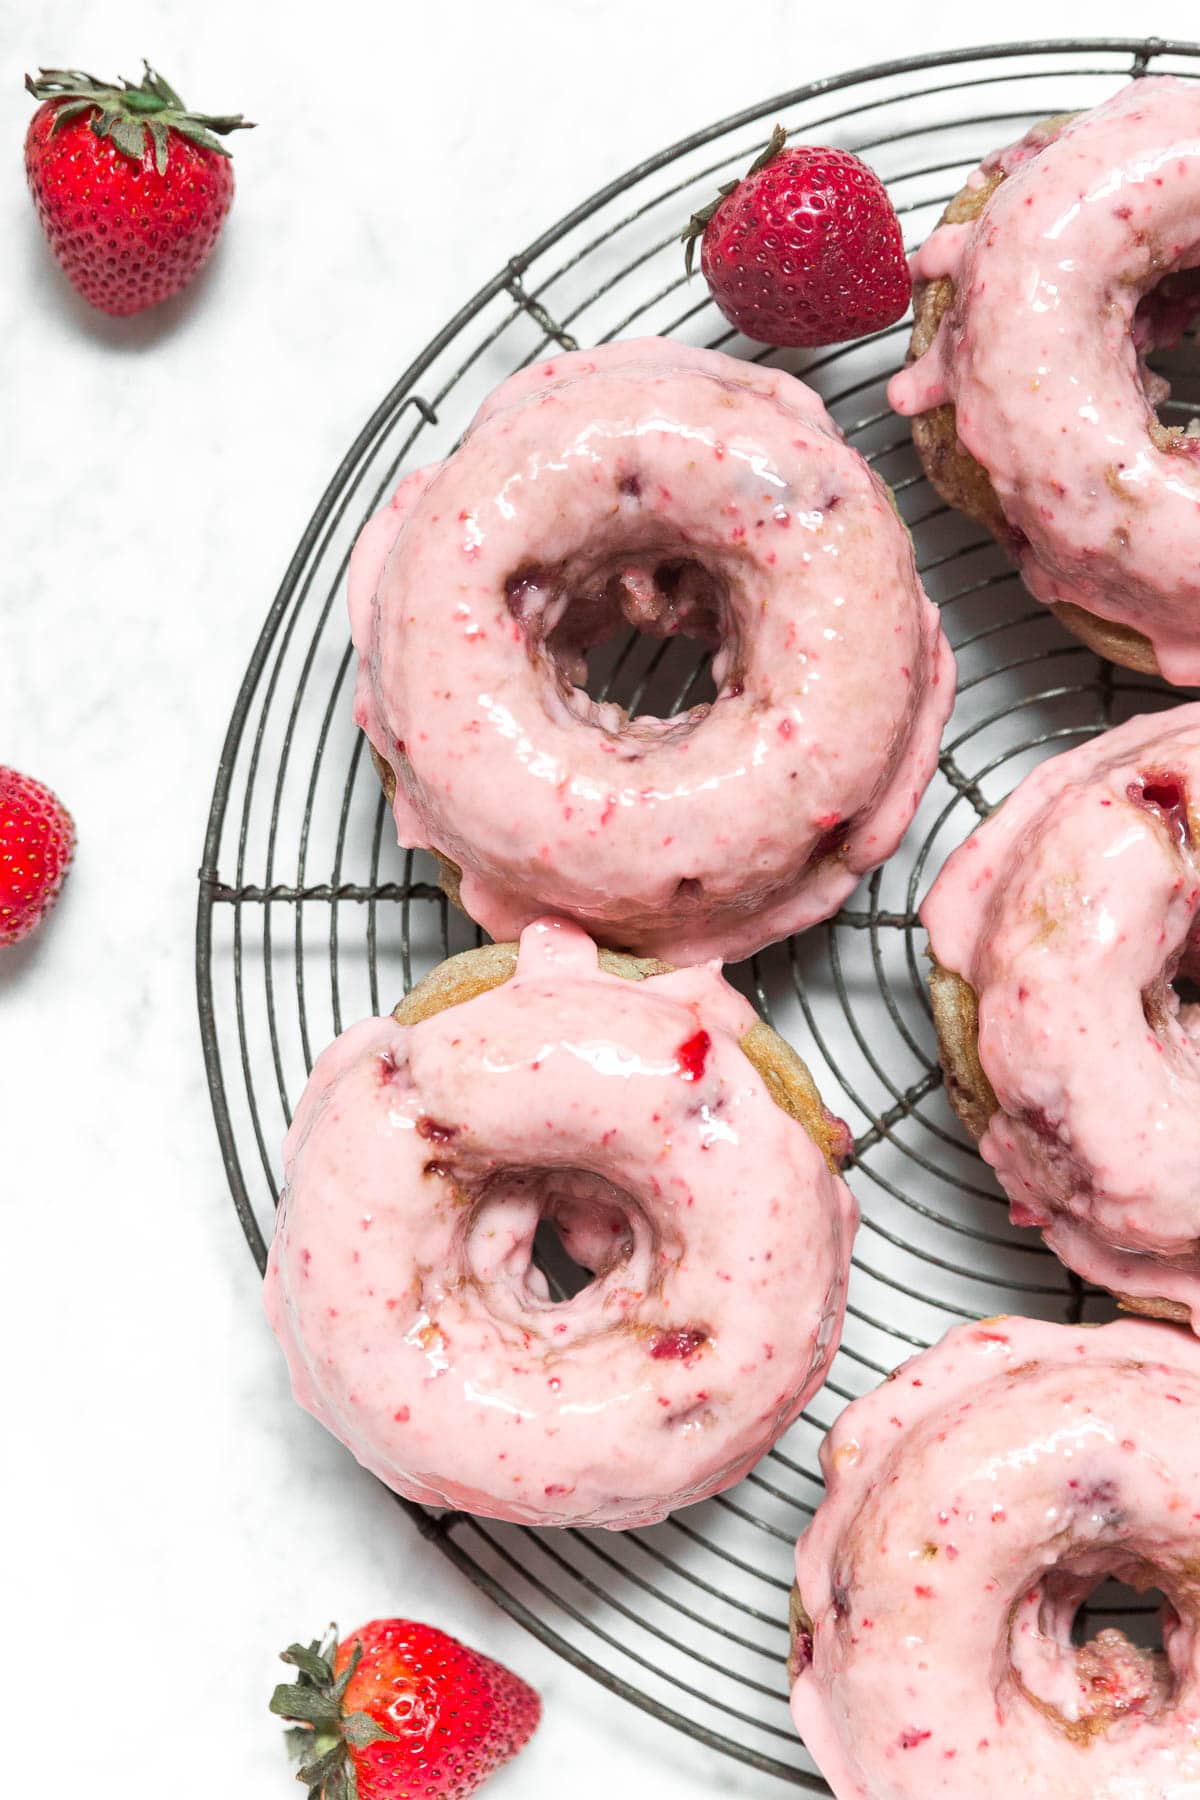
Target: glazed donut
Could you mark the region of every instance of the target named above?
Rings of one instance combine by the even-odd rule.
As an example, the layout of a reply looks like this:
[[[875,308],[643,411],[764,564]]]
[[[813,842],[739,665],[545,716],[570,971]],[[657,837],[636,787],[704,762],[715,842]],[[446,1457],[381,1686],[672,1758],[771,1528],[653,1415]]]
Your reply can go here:
[[[446,962],[387,1019],[372,1019],[345,1032],[317,1061],[285,1145],[286,1184],[265,1282],[269,1318],[287,1354],[296,1398],[391,1487],[414,1500],[529,1524],[638,1526],[736,1482],[780,1435],[822,1381],[840,1334],[856,1207],[836,1168],[850,1144],[844,1126],[824,1111],[803,1063],[711,966],[672,971],[605,955],[574,924],[545,920],[528,928],[517,946],[490,946]],[[556,1305],[530,1251],[543,1217],[594,1280],[573,1298]]]
[[[511,938],[543,911],[575,918],[602,942],[679,962],[738,958],[831,914],[864,874],[894,851],[931,776],[954,689],[953,660],[887,490],[843,439],[817,396],[789,374],[659,339],[566,354],[511,378],[491,397],[448,462],[412,474],[359,538],[350,569],[350,618],[359,660],[355,715],[384,766],[401,844],[435,850],[464,909],[495,938]],[[585,652],[630,622],[654,636],[688,635],[712,651],[717,700],[667,720],[627,714],[584,693]]]
[[[1200,1342],[1170,1326],[1129,1319],[1092,1329],[1007,1317],[957,1328],[839,1416],[821,1451],[828,1492],[799,1543],[792,1620],[792,1717],[837,1800],[1009,1800],[1016,1794],[1068,1800],[1191,1800],[1200,1790],[1200,1439],[1188,1422],[1200,1415]],[[1162,1588],[1164,1653],[1140,1650],[1111,1628],[1076,1649],[1070,1631],[1080,1605],[1108,1574],[1140,1590]]]
[[[1200,1324],[1200,1006],[1181,1002],[1171,982],[1200,974],[1200,703],[1134,719],[1039,765],[947,861],[920,909],[934,961],[932,992],[948,1092],[1008,1194],[1015,1223],[1036,1225],[1069,1268],[1116,1293],[1129,1308]]]
[[[932,483],[948,502],[983,522],[1014,555],[1028,589],[1093,649],[1115,661],[1183,683],[1200,682],[1200,440],[1158,423],[1152,408],[1170,389],[1143,364],[1151,348],[1176,342],[1200,303],[1193,270],[1200,261],[1200,95],[1192,81],[1167,76],[1139,79],[1088,114],[1052,119],[1009,150],[988,159],[955,199],[916,259],[915,322],[908,365],[888,387],[892,407],[914,418],[914,441]]]

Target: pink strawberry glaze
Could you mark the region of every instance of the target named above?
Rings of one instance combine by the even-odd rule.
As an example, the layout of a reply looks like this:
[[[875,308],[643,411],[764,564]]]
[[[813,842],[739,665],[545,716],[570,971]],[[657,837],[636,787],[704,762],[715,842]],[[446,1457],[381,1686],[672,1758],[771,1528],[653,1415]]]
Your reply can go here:
[[[347,1030],[318,1060],[285,1144],[286,1186],[266,1278],[267,1313],[288,1357],[296,1398],[390,1486],[414,1500],[526,1523],[623,1527],[649,1523],[738,1481],[779,1436],[823,1379],[839,1338],[857,1206],[801,1126],[779,1108],[737,1043],[756,1015],[710,964],[634,983],[599,971],[594,944],[574,925],[542,920],[523,933],[516,975],[503,986],[405,1029],[386,1017]],[[535,1226],[546,1215],[595,1281],[567,1303],[555,1304],[530,1258]],[[700,1030],[709,1038],[702,1070],[679,1060]]]
[[[1148,431],[1154,417],[1138,370],[1146,333],[1134,320],[1139,301],[1165,274],[1200,264],[1200,92],[1195,83],[1166,76],[1137,80],[1051,137],[1040,131],[989,162],[1008,171],[974,224],[939,227],[917,255],[918,279],[954,274],[956,298],[928,352],[889,384],[890,404],[908,416],[952,400],[960,441],[987,470],[1009,524],[1024,583],[1045,603],[1069,602],[1149,636],[1165,677],[1176,683],[1200,682],[1200,470],[1195,439],[1182,438],[1170,452],[1157,448]]]
[[[1200,1791],[1200,1645],[1197,1634],[1197,1551],[1200,1510],[1200,1437],[1187,1423],[1200,1415],[1200,1343],[1176,1327],[1130,1319],[1090,1330],[1017,1317],[958,1327],[840,1415],[821,1450],[828,1492],[797,1548],[797,1583],[812,1624],[812,1657],[792,1688],[794,1722],[838,1800],[1010,1800],[1017,1794],[1067,1800],[1193,1800]],[[1165,1592],[1164,1661],[1154,1662],[1111,1631],[1078,1651],[1070,1644],[1073,1614],[1106,1573]]]
[[[954,660],[917,575],[908,536],[867,463],[847,446],[816,395],[788,374],[653,338],[562,356],[514,376],[493,394],[448,462],[412,474],[360,537],[351,566],[348,604],[359,661],[355,718],[397,774],[395,814],[400,844],[435,848],[461,866],[463,906],[496,938],[511,938],[543,911],[574,917],[601,940],[678,962],[740,957],[831,914],[863,875],[894,851],[932,774],[954,687]],[[634,621],[656,636],[685,630],[715,648],[716,702],[669,721],[627,716],[583,693],[581,651]],[[654,577],[685,560],[695,566],[666,594]]]
[[[1200,822],[1200,703],[1133,720],[1039,765],[948,860],[920,908],[937,961],[972,984],[979,998],[979,1056],[1000,1104],[979,1146],[1006,1190],[1018,1222],[1036,1224],[1063,1261],[1088,1279],[1122,1293],[1182,1301],[1200,1331],[1200,1006],[1181,1005],[1169,981],[1200,966],[1200,845],[1192,841],[1186,806]]]

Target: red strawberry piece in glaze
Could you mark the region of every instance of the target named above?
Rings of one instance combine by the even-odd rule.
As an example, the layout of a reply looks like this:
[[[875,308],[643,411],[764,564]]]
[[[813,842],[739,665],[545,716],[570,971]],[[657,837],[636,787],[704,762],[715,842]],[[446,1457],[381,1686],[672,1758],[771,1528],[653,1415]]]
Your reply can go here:
[[[1190,843],[1191,830],[1186,783],[1182,775],[1172,771],[1154,771],[1144,775],[1141,781],[1129,784],[1126,790],[1127,799],[1158,814],[1180,847],[1185,847]]]
[[[711,1044],[710,1034],[703,1029],[699,1029],[676,1048],[675,1055],[682,1078],[688,1082],[698,1081],[704,1073]]]
[[[710,1342],[710,1335],[706,1330],[696,1327],[691,1327],[660,1332],[651,1339],[650,1355],[657,1360],[689,1361]]]
[[[730,323],[753,340],[780,346],[815,346],[846,341],[882,329],[899,319],[909,304],[912,285],[898,218],[881,181],[872,169],[848,151],[807,145],[787,146],[784,128],[776,126],[768,146],[742,180],[725,185],[715,203],[694,214],[683,234],[690,274],[696,238],[701,238],[701,267],[718,308]]]

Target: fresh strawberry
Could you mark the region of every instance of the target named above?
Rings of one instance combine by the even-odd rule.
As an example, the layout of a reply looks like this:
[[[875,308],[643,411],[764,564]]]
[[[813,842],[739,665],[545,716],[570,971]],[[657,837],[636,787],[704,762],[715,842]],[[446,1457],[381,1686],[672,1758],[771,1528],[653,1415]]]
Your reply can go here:
[[[701,238],[701,267],[718,307],[729,322],[751,339],[780,346],[812,346],[845,341],[888,326],[901,316],[910,302],[911,282],[899,222],[882,183],[871,169],[848,151],[807,146],[786,147],[786,132],[777,124],[767,146],[741,181],[725,184],[715,202],[693,215],[683,233],[690,276],[696,238]]]
[[[0,765],[0,946],[13,944],[32,932],[56,901],[73,854],[75,839],[74,821],[55,795],[42,784],[12,769]]]
[[[175,90],[146,63],[143,82],[109,85],[80,70],[41,69],[37,81],[25,76],[26,89],[42,103],[31,120],[25,140],[26,176],[42,227],[65,273],[86,301],[109,314],[130,315],[175,295],[195,277],[213,250],[233,197],[234,181],[229,152],[216,135],[250,127],[241,115],[216,116],[189,112]]]
[[[324,1642],[291,1646],[281,1657],[300,1671],[297,1682],[277,1687],[270,1703],[272,1712],[299,1725],[288,1734],[292,1750],[303,1759],[297,1778],[307,1785],[309,1800],[463,1800],[525,1745],[540,1720],[541,1704],[536,1692],[506,1668],[432,1627],[404,1619],[374,1620],[338,1645],[333,1626]]]

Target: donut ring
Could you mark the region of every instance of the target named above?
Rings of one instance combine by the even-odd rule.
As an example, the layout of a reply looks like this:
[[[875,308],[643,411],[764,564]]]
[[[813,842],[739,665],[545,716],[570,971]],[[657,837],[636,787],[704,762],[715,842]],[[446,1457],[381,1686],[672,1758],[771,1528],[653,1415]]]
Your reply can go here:
[[[1112,1291],[1126,1308],[1200,1327],[1200,1008],[1180,999],[1171,983],[1200,971],[1200,703],[1133,720],[1039,765],[947,861],[921,907],[933,964],[930,987],[948,1096],[1008,1194],[1015,1223],[1035,1225],[1069,1268]]]
[[[929,982],[941,1064],[949,1100],[978,1142],[999,1106],[978,1055],[978,1000],[972,987],[960,977],[941,967],[933,958]],[[1137,1296],[1115,1288],[1112,1292],[1123,1310],[1183,1325],[1192,1323],[1192,1307],[1182,1301],[1147,1295]]]
[[[412,474],[359,538],[350,567],[350,618],[359,660],[355,713],[382,766],[401,844],[433,849],[462,907],[496,939],[511,938],[544,911],[575,919],[602,943],[679,962],[739,958],[831,914],[863,875],[894,851],[932,774],[954,687],[953,657],[916,572],[910,541],[884,487],[842,437],[817,396],[788,374],[658,339],[569,354],[511,378],[491,397],[447,463]],[[630,622],[659,638],[684,633],[712,651],[717,699],[669,720],[630,717],[582,691],[587,651]]]
[[[266,1275],[267,1315],[287,1355],[296,1398],[390,1486],[413,1500],[530,1524],[638,1526],[737,1482],[783,1431],[822,1381],[839,1341],[856,1207],[837,1169],[850,1144],[845,1127],[824,1110],[804,1064],[711,966],[679,970],[602,952],[575,926],[548,919],[528,928],[518,946],[492,945],[452,958],[412,991],[393,1016],[353,1026],[317,1061],[285,1146],[286,1185]],[[530,1259],[536,1225],[547,1216],[593,1282],[558,1305]]]
[[[1008,1800],[1018,1792],[1070,1800],[1184,1800],[1200,1787],[1200,1439],[1185,1423],[1200,1414],[1200,1342],[1168,1326],[1130,1319],[1091,1329],[1005,1317],[957,1328],[839,1416],[821,1451],[828,1492],[797,1548],[797,1590],[792,1604],[792,1713],[798,1729],[838,1800]],[[1077,1648],[1070,1632],[1078,1608],[1106,1575],[1165,1594],[1162,1653],[1137,1650],[1114,1629]]]
[[[1150,405],[1168,390],[1143,364],[1149,349],[1177,341],[1197,304],[1193,270],[1200,258],[1200,96],[1172,76],[1140,79],[1088,114],[1057,116],[983,164],[953,200],[916,260],[915,321],[906,368],[889,385],[891,405],[913,418],[914,443],[932,484],[947,502],[983,524],[1013,556],[1030,591],[1097,655],[1180,684],[1200,681],[1200,528],[1195,521],[1200,485],[1194,438],[1159,423]],[[1176,277],[1149,302],[1145,296],[1173,272]]]

